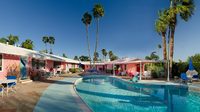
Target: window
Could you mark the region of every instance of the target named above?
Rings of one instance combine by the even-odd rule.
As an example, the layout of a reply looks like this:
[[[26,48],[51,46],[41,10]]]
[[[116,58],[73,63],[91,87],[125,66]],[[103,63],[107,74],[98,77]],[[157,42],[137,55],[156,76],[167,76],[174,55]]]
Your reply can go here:
[[[2,62],[3,64],[2,54],[0,54],[0,71],[2,71]]]

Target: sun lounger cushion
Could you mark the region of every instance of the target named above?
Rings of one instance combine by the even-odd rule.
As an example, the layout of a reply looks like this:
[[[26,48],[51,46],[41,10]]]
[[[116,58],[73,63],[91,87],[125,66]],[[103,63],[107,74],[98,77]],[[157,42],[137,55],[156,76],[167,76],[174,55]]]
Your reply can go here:
[[[197,75],[193,75],[192,79],[193,78],[198,79],[200,77]]]
[[[16,79],[16,76],[7,76],[7,79]]]
[[[188,78],[186,74],[187,73],[181,73],[181,79],[184,80],[188,80]]]
[[[8,83],[8,87],[12,87],[16,85],[16,83],[14,82],[12,83]]]

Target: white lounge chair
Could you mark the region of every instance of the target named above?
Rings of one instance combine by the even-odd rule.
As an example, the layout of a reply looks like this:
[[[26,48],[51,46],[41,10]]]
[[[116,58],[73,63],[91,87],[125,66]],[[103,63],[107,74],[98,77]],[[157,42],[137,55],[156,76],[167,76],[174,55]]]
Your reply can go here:
[[[144,78],[146,79],[150,79],[151,77],[151,72],[149,71],[144,71]]]
[[[0,84],[0,90],[1,96],[3,99],[4,90],[4,86]]]

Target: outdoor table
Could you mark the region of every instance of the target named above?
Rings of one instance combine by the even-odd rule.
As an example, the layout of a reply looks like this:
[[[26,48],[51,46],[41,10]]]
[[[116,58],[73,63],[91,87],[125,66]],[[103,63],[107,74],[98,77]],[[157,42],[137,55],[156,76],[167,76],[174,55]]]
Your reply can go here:
[[[2,84],[6,84],[6,91],[7,93],[6,93],[8,97],[8,85],[10,83],[14,83],[15,82],[16,84],[17,80],[13,79],[8,79],[10,80],[7,79],[5,80],[0,80],[1,85]]]

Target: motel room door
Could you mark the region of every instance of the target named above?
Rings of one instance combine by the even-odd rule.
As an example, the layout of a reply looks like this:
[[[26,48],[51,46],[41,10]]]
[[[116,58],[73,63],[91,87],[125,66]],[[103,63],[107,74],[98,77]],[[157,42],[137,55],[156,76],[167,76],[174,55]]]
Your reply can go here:
[[[20,57],[20,75],[22,80],[25,79],[27,79],[27,70],[26,66],[28,62],[27,60],[29,59],[26,57]]]

